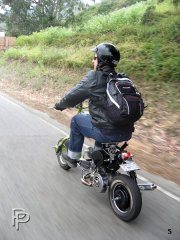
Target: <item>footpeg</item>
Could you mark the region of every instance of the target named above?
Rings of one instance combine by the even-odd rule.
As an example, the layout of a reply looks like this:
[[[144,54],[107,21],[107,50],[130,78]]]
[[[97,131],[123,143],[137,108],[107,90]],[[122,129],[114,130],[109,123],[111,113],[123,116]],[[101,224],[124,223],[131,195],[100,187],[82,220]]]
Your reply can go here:
[[[144,191],[145,190],[154,190],[158,187],[157,186],[151,183],[152,184],[138,184],[139,189]]]

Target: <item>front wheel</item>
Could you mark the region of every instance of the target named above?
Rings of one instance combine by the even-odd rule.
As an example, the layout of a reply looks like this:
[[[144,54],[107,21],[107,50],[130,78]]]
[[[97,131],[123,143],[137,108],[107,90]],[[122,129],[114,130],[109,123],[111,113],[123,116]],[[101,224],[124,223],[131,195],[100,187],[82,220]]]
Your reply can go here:
[[[136,218],[139,214],[141,210],[142,204],[142,200],[140,191],[137,185],[129,176],[125,175],[122,174],[115,177],[111,182],[109,189],[109,200],[112,208],[115,214],[122,220],[127,222],[132,220]]]
[[[58,147],[60,144],[62,144],[61,148],[61,149],[57,155],[59,165],[65,170],[68,170],[72,167],[69,167],[69,166],[64,159],[62,155],[63,150],[64,151],[67,151],[69,142],[69,139],[66,140],[62,143],[61,143],[63,140],[64,139],[60,139],[58,143]]]

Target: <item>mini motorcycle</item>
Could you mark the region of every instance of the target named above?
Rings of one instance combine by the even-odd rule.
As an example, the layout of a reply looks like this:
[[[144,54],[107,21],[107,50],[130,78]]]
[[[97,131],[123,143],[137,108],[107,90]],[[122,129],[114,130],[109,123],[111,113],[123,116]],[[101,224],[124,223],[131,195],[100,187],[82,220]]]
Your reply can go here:
[[[127,222],[135,219],[139,214],[141,210],[142,204],[142,199],[140,190],[153,190],[157,187],[153,184],[138,184],[137,179],[136,170],[140,170],[139,166],[133,161],[131,153],[125,150],[128,145],[126,141],[122,146],[119,146],[119,143],[112,142],[108,143],[102,143],[102,149],[97,151],[90,147],[85,151],[84,156],[77,161],[78,165],[82,168],[81,182],[85,185],[89,187],[93,187],[96,192],[103,193],[108,189],[108,195],[110,204],[115,214],[122,220]],[[55,150],[57,157],[59,165],[65,170],[71,169],[63,157],[63,152],[67,151],[69,142],[70,135],[66,137],[61,139],[60,139],[55,147]],[[77,114],[80,114],[83,110],[87,108],[82,106],[80,103],[77,107],[78,111]]]

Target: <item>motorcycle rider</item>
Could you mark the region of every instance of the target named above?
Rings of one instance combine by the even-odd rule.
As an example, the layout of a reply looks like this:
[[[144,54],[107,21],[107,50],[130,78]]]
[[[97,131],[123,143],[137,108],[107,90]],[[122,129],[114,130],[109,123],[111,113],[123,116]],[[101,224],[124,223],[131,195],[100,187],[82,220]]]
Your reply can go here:
[[[120,55],[119,51],[113,44],[107,43],[102,43],[90,50],[95,53],[93,61],[94,66],[94,70],[89,71],[82,81],[67,93],[64,96],[60,101],[55,104],[55,109],[63,111],[64,109],[72,107],[82,102],[86,99],[89,99],[89,111],[90,115],[86,114],[79,114],[74,116],[71,121],[70,136],[70,141],[68,147],[68,153],[63,156],[67,163],[71,167],[77,167],[77,159],[81,158],[81,153],[84,141],[84,137],[91,138],[95,140],[95,149],[101,148],[101,143],[106,142],[115,142],[128,141],[131,137],[134,130],[134,125],[114,127],[107,119],[104,109],[106,109],[106,94],[107,76],[111,73],[116,74],[115,69],[120,59]]]

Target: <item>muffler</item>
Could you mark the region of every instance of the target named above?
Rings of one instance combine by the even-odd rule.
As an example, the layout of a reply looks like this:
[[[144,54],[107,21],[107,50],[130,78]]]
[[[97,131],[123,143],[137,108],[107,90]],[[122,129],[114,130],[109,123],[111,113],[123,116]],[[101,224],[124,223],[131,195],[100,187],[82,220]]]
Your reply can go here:
[[[158,187],[154,184],[152,183],[148,184],[138,184],[139,189],[144,191],[145,190],[154,190]]]

